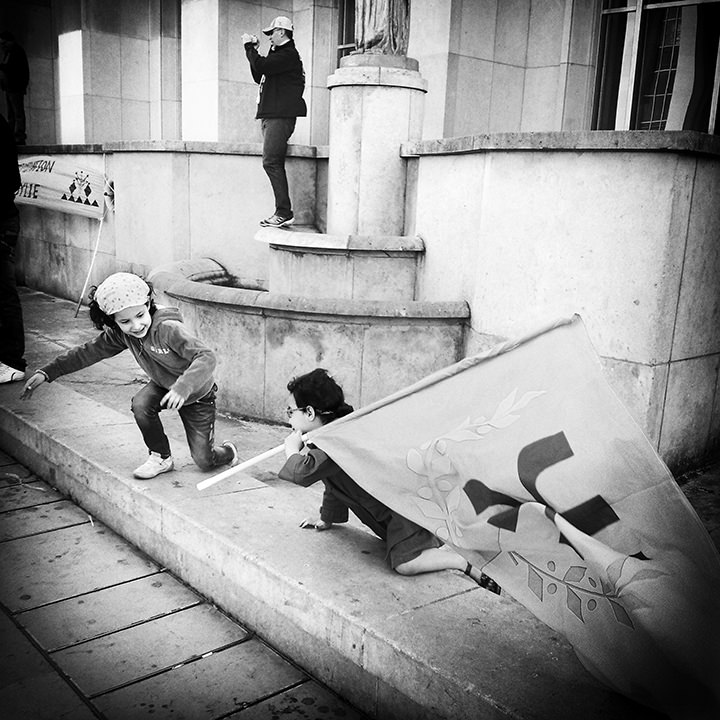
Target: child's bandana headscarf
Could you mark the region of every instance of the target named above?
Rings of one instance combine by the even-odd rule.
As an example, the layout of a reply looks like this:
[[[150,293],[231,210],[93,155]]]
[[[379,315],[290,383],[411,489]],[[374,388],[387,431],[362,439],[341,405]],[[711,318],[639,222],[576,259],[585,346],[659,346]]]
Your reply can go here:
[[[147,304],[150,293],[150,288],[144,280],[135,274],[119,272],[110,276],[98,286],[94,298],[103,312],[110,316],[126,308]]]

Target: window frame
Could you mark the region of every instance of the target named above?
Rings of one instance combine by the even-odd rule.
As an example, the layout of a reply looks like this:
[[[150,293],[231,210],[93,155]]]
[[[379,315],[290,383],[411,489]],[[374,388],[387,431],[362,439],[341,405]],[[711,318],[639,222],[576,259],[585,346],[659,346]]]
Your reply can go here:
[[[616,107],[616,117],[613,128],[617,131],[629,131],[639,108],[639,100],[637,93],[639,81],[638,74],[638,65],[642,48],[642,31],[645,19],[645,15],[648,11],[665,9],[676,7],[689,7],[707,4],[720,4],[719,0],[670,0],[666,2],[658,2],[654,0],[628,0],[620,7],[600,8],[601,29],[600,46],[605,51],[604,45],[608,24],[602,21],[605,16],[624,14],[627,19],[626,41],[621,60],[621,69]],[[709,116],[708,130],[711,135],[717,127],[720,97],[720,43],[716,58],[714,83]],[[598,57],[598,61],[592,120],[592,126],[595,130],[600,120],[600,112],[604,78],[604,66],[605,58]]]
[[[339,67],[341,58],[351,53],[356,49],[355,36],[355,0],[338,0],[338,22],[337,51],[336,67]]]

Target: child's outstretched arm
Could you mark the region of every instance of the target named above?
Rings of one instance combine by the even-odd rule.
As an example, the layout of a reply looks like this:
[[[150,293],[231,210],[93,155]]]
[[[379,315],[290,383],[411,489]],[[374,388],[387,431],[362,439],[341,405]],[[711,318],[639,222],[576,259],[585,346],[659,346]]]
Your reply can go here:
[[[69,374],[90,366],[102,360],[116,356],[127,347],[121,339],[121,330],[106,328],[102,333],[86,343],[72,348],[33,373],[25,385],[21,395],[21,399],[29,399],[36,388],[44,382],[51,382],[63,375]]]
[[[328,474],[337,471],[337,467],[325,453],[317,448],[312,448],[304,454],[305,445],[300,431],[294,431],[285,438],[285,446],[286,462],[279,472],[279,477],[299,485],[308,486],[319,480],[324,480]],[[305,518],[300,524],[301,528],[314,529],[321,531],[330,529],[334,523],[343,523],[348,521],[348,509],[346,505],[335,497],[333,493],[329,490],[326,482],[325,491],[323,495],[323,502],[318,515]]]

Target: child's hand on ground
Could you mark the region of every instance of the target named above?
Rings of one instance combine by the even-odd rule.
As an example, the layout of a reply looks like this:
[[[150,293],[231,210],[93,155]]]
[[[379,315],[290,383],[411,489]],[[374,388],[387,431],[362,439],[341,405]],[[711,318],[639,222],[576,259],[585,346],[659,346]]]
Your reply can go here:
[[[42,373],[36,371],[30,378],[25,385],[21,395],[21,399],[29,399],[32,395],[33,391],[40,385],[46,381],[46,376]]]
[[[286,457],[289,457],[294,454],[298,453],[302,450],[304,443],[302,439],[302,435],[300,431],[294,431],[289,435],[287,436],[284,442]]]
[[[332,527],[332,523],[326,522],[319,518],[314,517],[310,517],[304,519],[300,524],[300,528],[311,529],[315,529],[319,531],[327,530]]]
[[[172,389],[170,389],[167,394],[163,397],[161,401],[161,405],[165,406],[169,409],[179,409],[183,406],[185,402],[185,398],[176,391]]]

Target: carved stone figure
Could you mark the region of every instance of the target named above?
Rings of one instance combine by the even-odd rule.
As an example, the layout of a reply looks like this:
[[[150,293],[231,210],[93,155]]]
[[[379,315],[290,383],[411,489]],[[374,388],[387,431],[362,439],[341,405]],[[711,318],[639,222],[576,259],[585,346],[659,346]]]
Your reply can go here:
[[[356,52],[396,55],[406,55],[408,45],[410,0],[356,0],[355,30]]]

